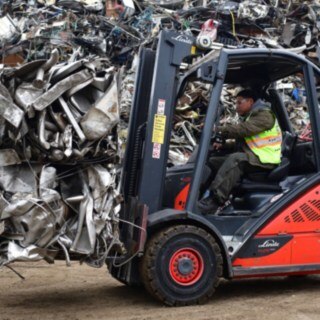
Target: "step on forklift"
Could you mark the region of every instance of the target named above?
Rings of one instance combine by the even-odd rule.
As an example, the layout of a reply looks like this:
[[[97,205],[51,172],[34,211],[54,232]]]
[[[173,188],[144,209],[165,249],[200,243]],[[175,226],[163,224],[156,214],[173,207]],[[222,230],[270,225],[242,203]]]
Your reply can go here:
[[[141,48],[131,114],[122,182],[123,206],[120,219],[131,223],[121,223],[121,236],[128,250],[128,256],[109,260],[108,267],[113,277],[128,285],[143,284],[154,297],[168,305],[175,306],[202,303],[212,296],[221,278],[234,279],[255,277],[320,274],[320,119],[317,86],[320,81],[320,71],[318,67],[302,56],[283,50],[257,49],[236,49],[220,48],[211,43],[211,50],[196,48],[197,41],[192,36],[171,31],[162,31],[159,37],[157,50]],[[270,172],[258,173],[244,178],[235,189],[228,204],[217,213],[203,215],[196,205],[203,195],[205,182],[209,174],[207,164],[214,124],[220,113],[220,95],[225,84],[233,84],[259,89],[263,99],[270,102],[283,133],[282,158],[280,165]],[[212,88],[200,140],[195,152],[186,164],[168,167],[168,154],[175,106],[188,81],[194,80],[209,84]],[[309,139],[300,139],[293,128],[280,88],[277,84],[281,80],[297,74],[303,79],[305,96],[310,122]]]

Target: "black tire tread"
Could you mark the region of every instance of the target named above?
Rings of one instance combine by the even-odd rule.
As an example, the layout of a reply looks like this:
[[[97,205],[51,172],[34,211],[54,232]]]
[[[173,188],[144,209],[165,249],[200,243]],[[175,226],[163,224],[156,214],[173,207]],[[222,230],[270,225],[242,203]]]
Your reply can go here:
[[[145,252],[140,265],[140,275],[146,289],[152,296],[170,306],[183,306],[188,305],[201,304],[205,302],[214,294],[215,290],[218,285],[223,273],[223,259],[220,248],[213,236],[201,228],[190,225],[175,225],[162,230],[157,233],[148,241]],[[157,283],[154,278],[154,274],[155,262],[154,258],[156,254],[161,248],[164,243],[171,237],[178,234],[184,233],[186,232],[193,233],[202,237],[210,244],[214,251],[216,256],[217,264],[216,268],[217,272],[212,287],[205,294],[199,298],[183,302],[175,300],[169,300],[161,294],[161,290],[157,287]]]

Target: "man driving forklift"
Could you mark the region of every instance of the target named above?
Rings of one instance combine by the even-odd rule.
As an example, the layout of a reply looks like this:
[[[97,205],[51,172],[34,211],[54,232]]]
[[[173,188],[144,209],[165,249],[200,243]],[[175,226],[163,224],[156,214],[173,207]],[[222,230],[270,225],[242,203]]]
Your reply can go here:
[[[213,145],[213,149],[217,151],[234,148],[236,152],[223,156],[216,155],[210,158],[208,164],[213,174],[214,178],[209,187],[210,194],[199,201],[198,206],[200,210],[203,214],[214,214],[227,201],[232,190],[244,175],[259,171],[270,171],[280,164],[281,160],[281,152],[282,134],[277,120],[271,109],[271,105],[261,99],[257,99],[256,93],[250,89],[239,91],[236,97],[236,111],[240,117],[240,123],[233,125],[218,126],[215,131],[217,132]],[[225,141],[228,139],[235,139],[232,141]]]

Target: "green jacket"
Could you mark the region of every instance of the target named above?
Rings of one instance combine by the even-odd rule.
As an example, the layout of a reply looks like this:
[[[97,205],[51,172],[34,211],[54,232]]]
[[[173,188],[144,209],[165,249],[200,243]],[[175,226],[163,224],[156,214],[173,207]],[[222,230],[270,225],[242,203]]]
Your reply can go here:
[[[240,144],[242,150],[248,155],[249,159],[249,163],[255,166],[259,166],[263,168],[270,169],[274,168],[277,165],[269,164],[262,164],[259,159],[250,149],[245,142],[244,138],[260,133],[266,130],[270,130],[274,125],[275,121],[275,117],[270,108],[259,108],[253,110],[241,119],[240,123],[233,125],[217,126],[217,132],[220,132],[223,138],[228,139],[236,139]],[[248,122],[244,120],[250,115]]]

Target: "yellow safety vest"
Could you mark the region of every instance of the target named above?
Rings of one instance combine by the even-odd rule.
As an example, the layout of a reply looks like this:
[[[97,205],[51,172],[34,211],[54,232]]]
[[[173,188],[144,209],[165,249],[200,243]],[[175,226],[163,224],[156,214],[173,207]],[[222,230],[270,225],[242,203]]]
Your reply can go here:
[[[254,154],[258,156],[261,163],[267,164],[279,164],[281,161],[281,154],[282,134],[277,119],[275,119],[274,126],[269,130],[264,131],[258,134],[245,138],[245,142]],[[250,115],[246,120],[248,122]]]

